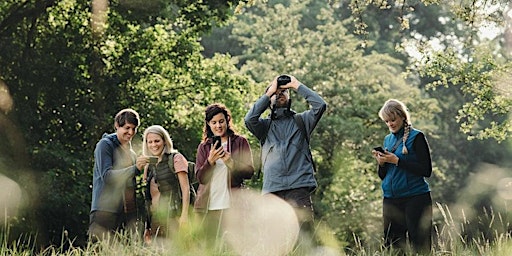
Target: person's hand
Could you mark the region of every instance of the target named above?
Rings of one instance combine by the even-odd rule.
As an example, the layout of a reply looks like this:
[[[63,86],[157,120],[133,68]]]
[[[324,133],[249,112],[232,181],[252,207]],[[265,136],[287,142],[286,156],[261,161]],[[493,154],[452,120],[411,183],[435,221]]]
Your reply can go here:
[[[385,153],[379,152],[375,150],[372,150],[372,153],[374,157],[377,161],[380,166],[382,166],[386,163],[390,163],[397,164],[399,160],[399,159],[395,154],[390,152],[386,150]]]
[[[384,163],[384,159],[380,156],[386,153],[384,153],[374,150],[372,150],[372,154],[373,156],[376,160],[380,166],[383,166],[385,162]]]
[[[229,161],[231,158],[231,153],[226,151],[223,151],[223,155],[222,153],[221,159],[225,162]]]
[[[224,153],[222,157],[221,158],[225,164],[229,169],[233,169],[233,167],[234,163],[230,152],[224,151]]]
[[[284,85],[282,85],[279,87],[283,89],[287,89],[291,88],[295,90],[297,90],[301,83],[295,77],[291,75],[286,75],[290,77],[291,81],[288,83]],[[277,82],[277,77],[276,79],[276,84]]]
[[[397,165],[399,160],[398,156],[397,156],[393,153],[390,152],[386,150],[386,153],[381,155],[380,157],[382,158],[384,162],[389,163],[391,163]]]
[[[278,88],[277,85],[277,78],[280,76],[276,76],[272,81],[268,87],[267,86],[265,94],[269,97],[272,97],[276,92]]]
[[[216,144],[214,145],[211,146],[208,158],[210,165],[214,165],[217,160],[222,158],[224,156],[225,152],[223,147],[222,146],[217,148],[215,147],[217,146],[215,145],[220,142],[216,142]]]
[[[142,156],[138,156],[136,161],[136,165],[137,169],[141,171],[144,170],[145,165],[149,163],[149,158],[150,157],[146,156],[140,155]]]

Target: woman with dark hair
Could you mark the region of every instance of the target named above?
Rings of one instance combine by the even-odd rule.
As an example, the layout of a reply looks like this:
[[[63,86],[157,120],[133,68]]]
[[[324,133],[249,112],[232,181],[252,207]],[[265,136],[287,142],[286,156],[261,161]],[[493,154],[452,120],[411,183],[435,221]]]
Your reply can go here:
[[[378,164],[378,175],[382,179],[384,236],[386,248],[392,246],[402,250],[406,247],[407,241],[411,244],[414,251],[422,253],[429,253],[431,249],[432,215],[432,200],[429,186],[424,177],[430,177],[432,172],[432,166],[429,146],[423,132],[412,127],[410,115],[404,103],[395,99],[389,99],[383,106],[379,112],[379,116],[386,124],[390,132],[385,138],[382,152],[373,149],[372,153]]]
[[[195,211],[202,217],[204,226],[210,234],[217,235],[222,224],[222,219],[223,211],[230,208],[231,190],[243,187],[244,179],[250,179],[254,172],[252,153],[248,142],[246,138],[236,133],[232,124],[232,117],[230,111],[222,104],[216,103],[208,106],[205,111],[205,122],[203,133],[202,141],[197,149],[196,162],[196,176],[199,182],[196,200],[194,206]],[[218,136],[219,140],[213,140],[214,136]]]

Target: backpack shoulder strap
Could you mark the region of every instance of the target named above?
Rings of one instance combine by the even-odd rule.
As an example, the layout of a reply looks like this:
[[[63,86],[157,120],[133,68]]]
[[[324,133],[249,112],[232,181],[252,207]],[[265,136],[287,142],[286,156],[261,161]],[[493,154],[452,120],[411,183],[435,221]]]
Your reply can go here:
[[[170,169],[171,173],[175,173],[174,164],[174,157],[176,153],[170,153],[168,156],[168,165]]]
[[[195,163],[191,161],[188,161],[187,166],[188,164],[188,172],[189,182],[192,184],[196,183],[195,174]]]
[[[196,184],[198,187],[198,182],[195,181],[195,163],[187,160],[187,167],[188,173],[187,173],[189,181],[190,204],[193,205],[197,196],[196,188]],[[177,177],[177,175],[175,172],[174,165],[174,156],[178,153],[172,153],[170,154],[169,155],[168,164],[171,172],[175,173]],[[181,193],[181,189],[179,189],[180,194]]]
[[[309,146],[310,142],[310,139],[306,131],[304,122],[300,115],[296,114],[293,115],[295,116],[293,116],[296,123],[299,127],[299,130],[300,128],[302,134],[305,138]]]
[[[262,146],[265,142],[266,138],[268,134],[268,132],[270,128],[272,121],[272,119],[269,119],[268,126],[267,124],[266,130],[263,137],[261,138],[260,142],[260,146]]]
[[[188,172],[187,174],[189,179],[189,183],[193,184],[194,183],[196,182],[195,177],[195,162],[189,161],[187,159],[187,168]],[[174,164],[174,156],[178,153],[172,153],[170,154],[169,155],[168,164],[171,172],[174,173],[175,173]]]
[[[301,131],[302,134],[306,140],[308,144],[308,147],[310,147],[310,139],[306,131],[304,122],[300,115],[296,114],[293,115],[295,116],[293,116],[296,123]],[[312,156],[311,149],[308,150],[312,161],[314,172],[316,172],[316,165],[314,161]]]

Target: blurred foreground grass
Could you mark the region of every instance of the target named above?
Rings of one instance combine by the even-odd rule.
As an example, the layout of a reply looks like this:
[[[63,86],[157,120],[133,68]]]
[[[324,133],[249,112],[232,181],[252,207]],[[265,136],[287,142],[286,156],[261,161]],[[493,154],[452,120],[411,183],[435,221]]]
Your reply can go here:
[[[254,226],[254,230],[243,229],[245,224],[238,223],[232,227],[242,232],[226,232],[216,241],[210,241],[201,228],[198,221],[194,220],[188,225],[180,229],[179,233],[172,239],[166,238],[153,239],[150,245],[143,244],[141,233],[129,234],[117,234],[108,240],[95,243],[89,243],[85,246],[74,246],[74,241],[68,239],[64,231],[61,246],[51,246],[44,248],[31,248],[26,245],[34,244],[31,237],[25,236],[9,244],[6,240],[8,230],[3,230],[1,237],[0,255],[99,255],[159,255],[182,256],[195,255],[233,256],[238,255],[257,256],[322,256],[355,255],[359,256],[380,255],[384,256],[401,255],[398,251],[384,250],[380,248],[380,234],[373,234],[374,241],[364,243],[358,242],[353,246],[342,246],[340,242],[336,240],[333,233],[322,222],[318,223],[315,236],[316,245],[310,240],[301,240],[293,246],[287,246],[284,242],[281,247],[268,243],[269,239],[275,242],[282,238],[282,233],[277,238],[275,230],[287,229],[286,223],[274,224],[265,228]],[[502,228],[491,230],[486,230],[484,234],[468,236],[464,229],[472,224],[465,220],[459,223],[455,221],[448,207],[437,203],[437,210],[442,218],[435,226],[432,255],[471,255],[504,256],[512,255],[512,237],[508,228]],[[491,212],[488,218],[501,225],[508,227],[508,223],[500,223],[501,219],[499,214]],[[361,241],[356,236],[354,241]],[[490,233],[493,238],[488,238]]]

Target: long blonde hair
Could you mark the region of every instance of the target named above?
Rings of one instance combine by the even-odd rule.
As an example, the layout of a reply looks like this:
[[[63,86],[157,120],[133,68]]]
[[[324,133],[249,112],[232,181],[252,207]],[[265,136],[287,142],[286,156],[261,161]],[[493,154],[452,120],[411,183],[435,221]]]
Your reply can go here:
[[[406,142],[408,138],[411,128],[412,130],[412,125],[410,115],[406,105],[402,102],[396,99],[388,99],[384,104],[378,113],[379,117],[383,120],[390,120],[398,118],[404,118],[404,135],[402,139],[403,143],[402,154],[409,154],[406,146]]]
[[[151,133],[159,135],[163,140],[164,142],[164,149],[161,154],[166,153],[168,154],[177,152],[177,150],[173,148],[173,144],[170,136],[166,129],[159,125],[153,125],[145,129],[143,137],[143,155],[147,156],[151,156],[151,154],[148,148],[147,141],[147,135]]]

